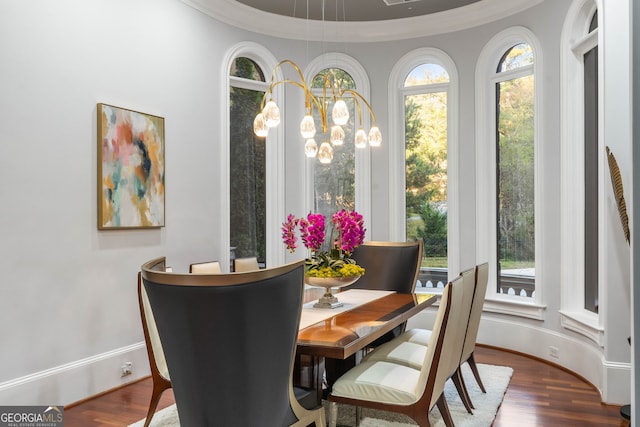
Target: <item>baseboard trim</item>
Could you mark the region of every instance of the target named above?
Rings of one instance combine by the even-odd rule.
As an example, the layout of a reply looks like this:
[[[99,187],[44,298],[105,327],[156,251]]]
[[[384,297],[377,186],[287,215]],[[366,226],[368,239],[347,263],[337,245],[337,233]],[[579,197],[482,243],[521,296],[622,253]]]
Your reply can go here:
[[[0,401],[5,405],[53,405],[66,406],[104,392],[138,380],[150,375],[146,348],[144,342],[140,342],[131,345],[82,359],[0,383]],[[127,362],[132,362],[132,374],[125,376],[121,376],[121,366]]]
[[[583,379],[594,386],[599,392],[603,403],[621,405],[629,402],[631,397],[631,364],[607,361],[601,348],[587,338],[581,340],[550,330],[507,319],[494,317],[484,314],[481,321],[477,343],[512,351],[550,363],[566,370]],[[435,317],[435,310],[426,310],[408,320],[407,327],[429,328]],[[557,357],[551,356],[551,346],[555,349]]]

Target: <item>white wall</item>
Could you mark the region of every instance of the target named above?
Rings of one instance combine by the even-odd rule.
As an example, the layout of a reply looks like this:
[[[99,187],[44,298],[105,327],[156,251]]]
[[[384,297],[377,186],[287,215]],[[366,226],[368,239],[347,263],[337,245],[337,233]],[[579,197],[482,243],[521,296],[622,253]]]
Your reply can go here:
[[[218,217],[217,165],[219,113],[220,59],[229,42],[209,18],[175,0],[55,1],[42,0],[30,2],[4,2],[0,3],[0,147],[0,193],[4,197],[0,211],[0,265],[3,272],[0,300],[2,351],[0,370],[0,401],[5,404],[67,404],[148,373],[136,297],[136,273],[144,260],[163,255],[180,271],[192,260],[218,259],[221,249],[213,245]],[[96,187],[96,105],[98,101],[165,117],[166,130],[166,227],[157,230],[97,231]],[[121,380],[119,367],[124,360],[134,361],[134,375]]]
[[[371,100],[384,135],[387,127],[387,79],[396,60],[417,47],[435,47],[444,50],[456,63],[460,79],[460,187],[462,244],[460,265],[463,269],[475,263],[475,179],[474,95],[475,63],[482,47],[496,32],[513,25],[525,25],[539,37],[544,54],[545,192],[546,219],[543,282],[546,307],[544,322],[496,315],[485,318],[480,341],[548,357],[536,344],[539,337],[559,347],[562,357],[554,361],[580,373],[616,400],[624,399],[628,384],[610,371],[629,373],[628,312],[609,310],[606,349],[599,348],[587,339],[560,327],[559,202],[559,39],[569,0],[550,1],[493,24],[445,35],[387,43],[325,45],[311,43],[307,54],[305,42],[273,39],[226,26],[176,0],[97,0],[92,2],[36,0],[0,3],[0,192],[4,201],[0,209],[0,265],[4,274],[0,287],[0,307],[3,362],[0,366],[0,401],[4,404],[68,404],[148,374],[136,298],[136,272],[144,261],[164,254],[176,271],[185,271],[189,262],[220,258],[227,248],[217,247],[220,197],[218,163],[224,114],[220,111],[221,65],[227,49],[243,40],[253,40],[269,48],[277,59],[289,57],[303,67],[316,55],[331,50],[346,51],[367,68],[371,84]],[[165,117],[166,130],[166,227],[155,230],[98,231],[96,223],[96,105],[98,101]],[[387,149],[397,139],[385,135],[384,146],[372,154],[373,218],[369,227],[373,239],[387,239]],[[301,204],[300,150],[291,148],[285,163],[287,213]],[[620,306],[626,295],[620,285],[611,285],[610,302]],[[120,379],[120,365],[127,360],[134,362],[134,375]],[[612,250],[610,262],[624,266],[624,254]],[[616,36],[624,40],[623,29]]]

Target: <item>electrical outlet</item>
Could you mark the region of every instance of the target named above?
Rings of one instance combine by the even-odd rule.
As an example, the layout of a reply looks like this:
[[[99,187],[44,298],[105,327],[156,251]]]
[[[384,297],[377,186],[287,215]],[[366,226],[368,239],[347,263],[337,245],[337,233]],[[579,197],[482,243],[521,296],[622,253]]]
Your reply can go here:
[[[133,374],[132,373],[132,363],[130,362],[126,362],[125,364],[121,366],[122,373],[121,374],[122,377]]]
[[[551,346],[549,348],[549,354],[550,356],[555,358],[559,358],[559,350],[557,347]]]

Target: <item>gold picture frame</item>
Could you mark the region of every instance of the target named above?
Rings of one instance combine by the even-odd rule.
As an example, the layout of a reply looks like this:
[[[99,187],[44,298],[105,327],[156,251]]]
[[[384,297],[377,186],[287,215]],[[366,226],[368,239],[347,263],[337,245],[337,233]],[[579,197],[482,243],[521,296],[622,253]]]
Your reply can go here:
[[[98,180],[98,230],[114,229],[160,228],[165,226],[165,138],[164,118],[102,103],[97,103]]]

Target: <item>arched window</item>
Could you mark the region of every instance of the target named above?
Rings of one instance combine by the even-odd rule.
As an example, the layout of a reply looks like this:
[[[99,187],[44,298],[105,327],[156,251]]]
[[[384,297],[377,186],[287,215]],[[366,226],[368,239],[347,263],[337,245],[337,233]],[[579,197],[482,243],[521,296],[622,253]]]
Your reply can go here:
[[[422,240],[424,245],[423,250],[423,267],[432,271],[447,269],[447,136],[447,100],[449,75],[440,64],[426,63],[417,66],[410,72],[404,82],[405,152],[405,184],[406,239],[410,241]],[[435,274],[430,282],[437,285]]]
[[[498,301],[498,305],[505,303],[520,305],[515,310],[528,317],[540,318],[542,314],[540,287],[538,281],[540,274],[539,238],[542,223],[539,190],[540,147],[538,136],[541,125],[536,109],[541,88],[536,76],[541,67],[537,43],[531,31],[517,26],[499,33],[485,46],[479,58],[476,80],[477,93],[476,120],[478,140],[476,156],[477,188],[477,240],[479,261],[488,261],[490,265],[490,281],[487,297]],[[515,308],[503,308],[513,313]]]
[[[226,101],[223,105],[224,113],[222,131],[221,158],[219,164],[222,179],[220,191],[228,197],[221,200],[222,223],[220,227],[220,248],[230,247],[230,251],[221,254],[219,258],[226,270],[234,257],[257,257],[261,265],[278,265],[284,263],[284,255],[279,237],[280,233],[279,226],[284,215],[284,201],[277,196],[284,193],[283,148],[283,136],[275,129],[266,139],[256,137],[253,131],[253,120],[260,109],[263,95],[269,86],[267,80],[276,63],[275,58],[261,46],[251,42],[243,42],[231,48],[225,59],[227,73],[225,81]]]
[[[318,161],[314,161],[313,211],[324,214],[327,219],[335,212],[342,209],[352,210],[356,208],[355,204],[355,151],[354,138],[357,113],[356,113],[353,98],[347,94],[343,99],[347,104],[349,111],[349,121],[343,128],[344,138],[338,142],[332,144],[333,152],[333,158],[330,164],[322,164]],[[321,100],[323,92],[325,79],[329,77],[338,84],[341,89],[356,89],[355,82],[349,73],[340,68],[325,68],[315,75],[312,84],[312,89],[315,95]],[[314,138],[318,146],[325,142],[331,144],[332,123],[328,117],[329,123],[325,123],[326,129],[318,128]],[[322,122],[318,111],[314,108],[314,121],[319,124]],[[334,100],[328,97],[329,103],[327,111],[332,111]]]
[[[535,154],[533,53],[530,44],[520,43],[507,50],[498,64],[495,79],[496,119],[496,200],[497,261],[498,281],[496,292],[528,297],[535,295]],[[529,287],[521,286],[525,282]]]
[[[355,209],[362,215],[367,225],[367,240],[370,236],[371,187],[370,166],[370,150],[377,148],[354,148],[354,134],[359,125],[353,100],[345,96],[350,112],[349,123],[343,127],[345,134],[344,144],[334,147],[333,158],[330,164],[323,164],[314,158],[308,159],[307,166],[308,211],[317,211],[327,216],[340,209]],[[364,69],[355,59],[341,53],[327,53],[313,60],[305,70],[305,81],[311,81],[312,90],[321,97],[324,77],[327,73],[332,73],[339,81],[341,87],[354,89],[366,99],[370,101],[368,77]],[[332,123],[330,117],[327,130],[323,135],[322,129],[317,126],[315,138],[318,148],[324,140],[328,141]],[[370,125],[368,114],[363,112],[363,128],[368,129]],[[315,116],[316,124],[320,123],[320,118]]]
[[[599,314],[600,279],[603,275],[602,255],[600,206],[603,196],[600,190],[603,173],[605,154],[599,135],[601,127],[599,75],[600,60],[598,53],[599,38],[597,1],[593,0],[582,0],[573,3],[564,24],[562,37],[561,74],[563,91],[562,102],[562,198],[561,202],[562,234],[562,284],[561,317],[563,326],[589,337],[600,345],[604,342],[603,331]]]
[[[260,108],[265,89],[255,82],[265,83],[264,73],[256,62],[246,57],[236,57],[230,67],[229,134],[230,232],[230,246],[235,257],[257,257],[259,263],[266,264],[266,198],[266,181],[265,138],[256,137],[253,130],[253,119]]]
[[[392,240],[422,240],[424,245],[422,267],[417,290],[431,291],[446,284],[452,271],[454,276],[459,273],[459,257],[457,199],[457,77],[455,65],[445,53],[436,49],[426,48],[410,52],[397,63],[392,72],[389,98],[393,100],[390,133],[395,140],[404,142],[390,147],[390,219]]]

